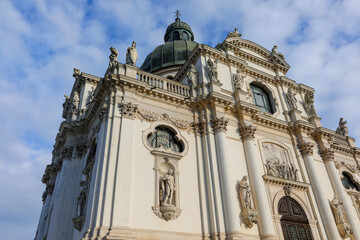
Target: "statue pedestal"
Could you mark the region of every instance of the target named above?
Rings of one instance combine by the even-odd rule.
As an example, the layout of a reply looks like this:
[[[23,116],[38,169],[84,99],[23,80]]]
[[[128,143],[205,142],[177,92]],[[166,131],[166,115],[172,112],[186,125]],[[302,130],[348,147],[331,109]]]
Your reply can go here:
[[[248,98],[248,92],[246,92],[240,89],[237,89],[233,94],[233,95],[235,99],[235,103],[242,101],[246,102]]]
[[[320,123],[321,118],[315,115],[316,116],[313,116],[309,117],[309,122],[313,124],[317,127],[321,127],[321,121]]]
[[[292,122],[295,122],[301,119],[301,114],[302,112],[298,110],[294,109],[292,111],[291,109],[288,113]]]
[[[136,78],[138,67],[131,65],[127,64],[123,65],[125,66],[125,75],[136,79]]]
[[[162,213],[162,217],[167,221],[176,219],[180,214],[181,212],[181,210],[172,205],[165,205],[160,207],[160,212]]]
[[[212,81],[207,84],[209,94],[211,92],[221,92],[221,87],[223,84],[218,81]]]

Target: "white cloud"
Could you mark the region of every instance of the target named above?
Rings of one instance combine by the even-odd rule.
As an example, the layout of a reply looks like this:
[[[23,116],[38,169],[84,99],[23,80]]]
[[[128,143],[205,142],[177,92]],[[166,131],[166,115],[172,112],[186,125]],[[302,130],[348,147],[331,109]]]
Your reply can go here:
[[[360,128],[357,124],[360,114],[357,105],[360,101],[358,77],[360,73],[360,5],[357,0],[332,1],[328,0],[267,1],[253,0],[239,1],[201,0],[176,2],[168,1],[95,1],[90,5],[85,1],[47,1],[43,0],[21,1],[0,0],[0,111],[2,112],[0,142],[0,190],[7,193],[0,200],[0,229],[5,239],[28,239],[34,236],[41,207],[41,194],[44,188],[40,181],[45,165],[50,162],[52,146],[61,118],[63,95],[69,93],[73,83],[72,68],[76,67],[85,72],[101,76],[104,72],[108,62],[109,46],[115,46],[120,52],[119,60],[124,62],[126,49],[134,39],[137,43],[139,55],[138,66],[157,45],[162,44],[166,26],[175,19],[173,12],[177,9],[181,10],[181,18],[192,27],[196,41],[213,46],[223,41],[227,33],[237,26],[243,34],[243,38],[253,41],[269,49],[276,43],[292,67],[287,76],[316,89],[316,105],[324,126],[335,130],[341,115],[347,120],[350,134],[360,141]],[[19,226],[23,229],[22,236],[11,235]],[[13,219],[5,223],[3,219]]]

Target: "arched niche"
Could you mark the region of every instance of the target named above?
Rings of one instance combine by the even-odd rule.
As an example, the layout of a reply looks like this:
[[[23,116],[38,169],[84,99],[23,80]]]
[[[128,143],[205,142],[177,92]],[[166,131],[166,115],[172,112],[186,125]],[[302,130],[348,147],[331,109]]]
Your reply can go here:
[[[159,121],[152,123],[150,128],[143,132],[143,142],[145,146],[151,153],[154,157],[154,177],[155,181],[154,198],[154,204],[152,209],[156,216],[167,221],[177,219],[181,212],[180,206],[179,165],[180,160],[188,153],[188,143],[182,135],[178,128],[166,122]]]

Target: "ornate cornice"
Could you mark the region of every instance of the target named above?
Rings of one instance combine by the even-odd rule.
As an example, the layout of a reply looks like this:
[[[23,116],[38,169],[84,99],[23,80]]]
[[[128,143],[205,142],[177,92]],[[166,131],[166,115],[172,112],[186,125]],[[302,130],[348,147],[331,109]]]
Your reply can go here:
[[[249,140],[253,140],[255,137],[255,132],[257,128],[251,124],[246,124],[239,127],[239,128],[241,136],[241,137],[244,141]]]
[[[306,190],[309,188],[310,184],[302,182],[285,179],[280,178],[268,175],[263,175],[263,178],[266,183],[270,183],[276,185],[284,186],[289,186],[293,189]]]
[[[308,142],[304,142],[300,147],[300,151],[301,153],[304,157],[308,156],[312,156],[313,155],[313,151],[314,145],[312,143]]]
[[[211,121],[211,123],[215,133],[220,132],[225,132],[227,131],[227,127],[229,120],[225,119],[224,117],[220,117],[220,118],[217,117]]]

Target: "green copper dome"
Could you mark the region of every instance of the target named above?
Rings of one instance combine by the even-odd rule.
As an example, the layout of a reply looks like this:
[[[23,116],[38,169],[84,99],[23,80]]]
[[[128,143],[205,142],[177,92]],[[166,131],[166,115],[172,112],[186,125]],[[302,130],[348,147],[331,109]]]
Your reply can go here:
[[[190,53],[196,47],[197,43],[193,41],[194,37],[193,33],[189,25],[182,21],[177,17],[175,21],[167,27],[166,34],[165,32],[164,39],[165,43],[155,48],[146,58],[144,62],[141,67],[142,70],[149,72],[153,72],[158,70],[164,68],[180,65],[184,64],[187,60]]]

